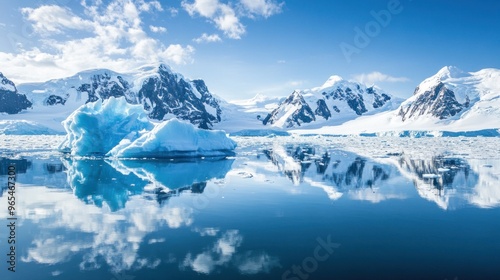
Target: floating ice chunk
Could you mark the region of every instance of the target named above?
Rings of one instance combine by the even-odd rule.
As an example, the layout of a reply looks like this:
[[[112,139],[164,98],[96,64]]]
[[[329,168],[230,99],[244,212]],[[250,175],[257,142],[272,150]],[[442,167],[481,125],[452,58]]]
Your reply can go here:
[[[0,134],[11,135],[59,135],[63,133],[61,133],[44,126],[39,123],[31,121],[23,120],[7,120],[3,121],[0,121]]]
[[[137,139],[133,140],[126,139],[121,142],[106,155],[108,156],[122,158],[170,158],[193,157],[213,157],[234,155],[234,150],[236,147],[236,142],[226,136],[225,131],[212,131],[199,129],[189,123],[182,122],[177,119],[172,119],[159,124],[152,130],[144,134]]]
[[[81,156],[104,155],[124,139],[131,141],[135,140],[145,132],[153,129],[154,125],[148,120],[147,115],[142,106],[129,104],[123,97],[119,98],[112,97],[103,102],[100,100],[96,102],[83,105],[73,112],[63,123],[67,135],[64,141],[59,147],[60,151],[69,152],[73,155]]]
[[[442,173],[450,171],[450,169],[448,168],[438,168],[438,172]]]
[[[232,136],[252,137],[273,136],[290,136],[290,133],[286,132],[287,131],[268,129],[245,129],[229,134]]]
[[[422,177],[426,179],[432,179],[439,178],[440,176],[436,174],[423,174]]]

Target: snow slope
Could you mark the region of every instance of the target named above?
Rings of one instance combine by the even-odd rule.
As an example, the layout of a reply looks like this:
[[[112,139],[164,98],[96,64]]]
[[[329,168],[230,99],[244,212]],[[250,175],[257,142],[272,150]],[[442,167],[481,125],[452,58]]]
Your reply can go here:
[[[270,128],[265,126],[264,126],[262,122],[266,115],[279,106],[277,105],[285,99],[284,97],[271,97],[258,94],[256,96],[250,99],[241,100],[221,101],[222,117],[221,122],[214,124],[214,129],[221,129],[231,133],[239,132],[243,130],[251,134],[257,134],[268,133],[264,131]]]

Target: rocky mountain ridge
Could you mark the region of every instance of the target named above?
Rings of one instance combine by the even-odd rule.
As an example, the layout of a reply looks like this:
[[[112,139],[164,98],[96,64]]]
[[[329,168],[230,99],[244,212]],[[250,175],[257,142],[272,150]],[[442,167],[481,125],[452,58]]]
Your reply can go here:
[[[220,99],[211,94],[203,80],[190,80],[177,73],[173,72],[167,65],[161,64],[140,68],[136,72],[123,74],[105,69],[99,69],[80,72],[71,77],[53,80],[43,83],[22,84],[18,86],[20,92],[25,94],[26,98],[33,104],[32,110],[27,110],[27,113],[51,111],[55,113],[60,112],[72,112],[81,105],[99,100],[104,100],[110,97],[124,97],[130,104],[142,104],[151,119],[162,120],[174,117],[191,122],[201,128],[208,129],[221,120],[222,111],[220,107]]]

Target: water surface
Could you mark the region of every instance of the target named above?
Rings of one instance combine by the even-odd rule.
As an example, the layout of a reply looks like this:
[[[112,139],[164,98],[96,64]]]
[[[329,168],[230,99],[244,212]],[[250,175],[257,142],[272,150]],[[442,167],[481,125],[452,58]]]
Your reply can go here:
[[[310,143],[254,144],[250,142],[238,148],[237,157],[221,160],[206,159],[193,161],[148,160],[132,161],[76,159],[66,158],[54,154],[48,157],[26,156],[5,156],[0,159],[0,184],[2,188],[0,219],[7,223],[7,166],[14,164],[17,169],[17,264],[15,273],[9,272],[5,261],[8,249],[4,230],[0,242],[2,258],[0,274],[3,279],[218,279],[500,279],[500,207],[500,159],[475,159],[439,154],[423,158],[417,158],[398,153],[373,156],[364,156],[341,149]]]

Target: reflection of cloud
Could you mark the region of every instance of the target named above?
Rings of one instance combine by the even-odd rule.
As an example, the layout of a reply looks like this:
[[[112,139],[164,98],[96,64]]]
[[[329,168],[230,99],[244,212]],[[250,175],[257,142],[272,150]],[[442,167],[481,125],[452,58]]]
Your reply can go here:
[[[242,274],[250,274],[267,273],[274,267],[279,266],[279,262],[277,258],[269,256],[268,254],[264,253],[247,252],[242,256],[237,257],[237,261],[236,261],[238,269]]]
[[[58,178],[58,185],[68,185],[72,187],[61,190],[44,187],[21,187],[17,194],[30,199],[20,199],[17,204],[22,211],[17,213],[19,217],[35,225],[40,233],[34,236],[25,256],[21,256],[22,261],[53,265],[68,261],[76,255],[82,255],[80,269],[98,269],[104,262],[114,272],[146,267],[153,268],[160,264],[160,260],[141,258],[138,252],[142,244],[152,244],[165,241],[165,239],[145,239],[148,235],[161,227],[177,228],[193,225],[193,208],[171,203],[160,203],[151,197],[156,197],[158,193],[143,193],[145,185],[149,183],[174,188],[192,184],[198,182],[205,187],[207,181],[216,178],[224,178],[234,160],[184,162],[180,163],[141,161],[137,163],[129,161],[125,163],[117,162],[108,163],[102,160],[64,160],[59,166]],[[35,178],[47,178],[46,170],[48,165],[41,165],[38,161],[32,164],[37,168],[31,168],[30,172],[19,174],[19,178],[26,182],[36,182]],[[224,241],[228,238],[220,240],[218,247],[223,256],[230,255],[231,244]],[[203,228],[198,231],[200,235],[215,236],[219,233],[217,228]],[[6,197],[0,197],[0,203],[7,204]],[[201,193],[203,189],[192,189],[192,193]],[[7,218],[6,213],[0,211],[0,218]],[[62,230],[65,235],[58,235]],[[117,165],[118,170],[110,164]],[[49,170],[53,169],[51,164]]]
[[[29,221],[37,225],[41,232],[36,236],[22,261],[46,264],[55,264],[68,261],[74,255],[84,253],[80,268],[85,269],[92,269],[99,268],[103,259],[113,272],[148,267],[154,267],[160,264],[158,260],[141,258],[138,253],[141,244],[148,234],[155,231],[159,227],[165,225],[171,228],[177,228],[191,225],[193,221],[193,209],[180,206],[173,207],[168,204],[161,205],[154,201],[138,196],[131,197],[125,208],[112,212],[106,207],[100,208],[92,204],[86,204],[69,192],[56,191],[42,187],[23,187],[18,190],[19,197],[30,197],[18,201],[19,208],[26,210],[18,213],[19,218]],[[55,234],[63,229],[67,233],[62,236]],[[1,212],[0,218],[5,220],[6,214]],[[35,215],[31,213],[45,213],[41,216]],[[6,203],[2,197],[0,201]]]
[[[221,266],[227,264],[231,259],[233,255],[236,251],[236,248],[240,246],[243,239],[240,235],[238,230],[230,230],[225,232],[221,238],[217,240],[212,248],[204,252],[199,254],[192,258],[191,254],[187,255],[184,261],[183,266],[189,266],[195,271],[200,273],[209,274],[214,270],[216,266]]]
[[[201,228],[196,228],[192,231],[199,233],[201,237],[202,236],[216,236],[218,234],[219,230],[218,228],[205,228],[199,229]]]
[[[253,252],[247,252],[243,254],[236,254],[237,249],[241,244],[243,239],[238,230],[229,230],[224,233],[214,244],[212,247],[193,257],[191,253],[187,254],[181,266],[184,267],[189,267],[198,273],[209,274],[215,270],[219,266],[223,266],[232,263],[237,267],[240,272],[247,274],[268,273],[270,269],[279,265],[278,259],[270,256],[265,253],[258,254]]]
[[[75,250],[79,250],[85,248],[90,248],[91,246],[90,242],[86,242],[80,241],[78,245],[70,242],[66,242],[62,236],[57,236],[53,238],[41,239],[37,239],[33,241],[33,245],[38,249],[36,250],[29,250],[27,257],[22,258],[22,262],[29,262],[34,261],[38,263],[47,264],[55,264],[69,260],[70,256],[74,253]]]

